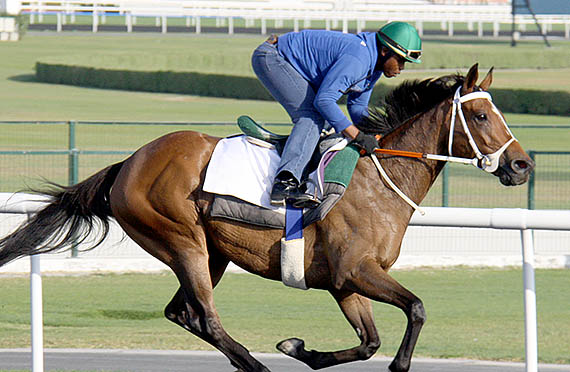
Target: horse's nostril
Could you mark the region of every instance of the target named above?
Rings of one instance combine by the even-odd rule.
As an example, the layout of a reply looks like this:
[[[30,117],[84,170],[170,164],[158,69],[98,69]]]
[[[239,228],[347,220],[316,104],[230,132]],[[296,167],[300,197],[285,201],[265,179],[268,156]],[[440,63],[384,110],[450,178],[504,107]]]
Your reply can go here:
[[[518,167],[522,169],[526,169],[528,166],[527,162],[521,161],[520,160],[515,162],[517,166]]]
[[[519,172],[521,173],[528,172],[533,169],[532,168],[532,164],[524,160],[514,160],[511,164],[512,168],[515,172]]]

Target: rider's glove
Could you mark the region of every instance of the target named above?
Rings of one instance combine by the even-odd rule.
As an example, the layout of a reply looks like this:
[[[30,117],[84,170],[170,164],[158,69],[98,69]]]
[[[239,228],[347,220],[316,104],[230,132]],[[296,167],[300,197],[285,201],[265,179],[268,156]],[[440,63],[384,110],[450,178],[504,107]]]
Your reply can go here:
[[[366,155],[373,154],[375,149],[378,148],[378,141],[374,135],[366,134],[362,132],[359,132],[355,139],[351,142],[355,145],[360,149],[360,155]]]

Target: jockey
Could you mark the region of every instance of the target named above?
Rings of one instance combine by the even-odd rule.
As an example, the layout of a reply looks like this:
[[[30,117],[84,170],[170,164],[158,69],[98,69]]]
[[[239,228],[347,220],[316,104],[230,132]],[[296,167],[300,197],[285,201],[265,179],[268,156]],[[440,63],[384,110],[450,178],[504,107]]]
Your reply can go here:
[[[290,116],[294,125],[284,148],[271,193],[271,205],[284,205],[287,201],[298,207],[315,207],[319,202],[314,196],[307,194],[301,182],[304,178],[304,172],[316,147],[326,120],[337,133],[343,134],[365,154],[372,154],[378,143],[373,135],[362,133],[355,125],[368,114],[368,106],[374,84],[383,75],[389,78],[396,76],[404,69],[405,62],[421,63],[421,40],[415,28],[405,22],[390,22],[375,32],[365,32],[357,34],[345,34],[336,31],[308,30],[287,33],[278,37],[273,35],[252,53],[252,67],[258,78],[278,102],[283,106]],[[343,94],[347,94],[347,106],[350,120],[336,104]]]

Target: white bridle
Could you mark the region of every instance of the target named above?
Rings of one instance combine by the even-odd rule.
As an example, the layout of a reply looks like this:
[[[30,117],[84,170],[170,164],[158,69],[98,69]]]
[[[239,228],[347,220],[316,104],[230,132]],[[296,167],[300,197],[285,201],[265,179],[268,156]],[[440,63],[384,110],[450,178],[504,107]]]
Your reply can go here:
[[[485,171],[491,173],[497,170],[500,157],[510,144],[516,140],[499,111],[493,103],[491,96],[488,92],[480,91],[473,92],[460,96],[461,88],[460,86],[455,93],[453,101],[452,113],[450,127],[448,147],[449,156],[452,156],[452,149],[456,116],[459,116],[463,129],[476,156],[476,160],[472,159],[472,164]],[[491,154],[483,155],[479,149],[467,125],[462,109],[461,104],[474,99],[487,99],[491,105],[493,112],[497,114],[511,138],[495,152]]]
[[[461,85],[456,91],[453,100],[452,112],[449,135],[448,146],[449,156],[428,154],[420,154],[423,158],[442,161],[470,164],[489,173],[495,172],[498,169],[500,157],[507,148],[512,142],[517,141],[513,134],[508,127],[503,117],[492,101],[491,95],[487,92],[481,91],[471,92],[461,97]],[[462,109],[461,104],[474,99],[487,99],[491,105],[493,112],[497,114],[511,138],[495,152],[487,155],[482,154],[477,145],[467,125]],[[456,157],[452,156],[452,151],[455,122],[458,115],[468,139],[469,143],[475,153],[476,157],[472,159]],[[391,180],[381,166],[376,156],[371,157],[381,176],[388,184],[400,197],[421,214],[424,216],[425,212],[399,189]]]

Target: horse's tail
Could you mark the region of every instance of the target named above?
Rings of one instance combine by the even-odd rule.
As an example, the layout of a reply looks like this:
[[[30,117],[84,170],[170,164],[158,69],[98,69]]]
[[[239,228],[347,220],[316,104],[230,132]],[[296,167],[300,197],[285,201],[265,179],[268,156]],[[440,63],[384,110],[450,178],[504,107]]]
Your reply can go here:
[[[99,239],[88,249],[95,248],[104,240],[109,231],[109,218],[112,214],[109,202],[109,192],[124,162],[109,166],[80,183],[69,187],[52,184],[50,189],[35,191],[36,193],[50,197],[49,204],[24,223],[14,232],[0,240],[0,266],[20,257],[61,250],[70,249],[72,245],[81,243],[92,233],[95,227],[100,227]]]

